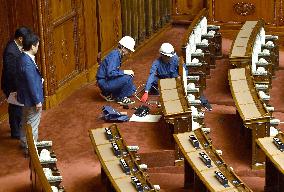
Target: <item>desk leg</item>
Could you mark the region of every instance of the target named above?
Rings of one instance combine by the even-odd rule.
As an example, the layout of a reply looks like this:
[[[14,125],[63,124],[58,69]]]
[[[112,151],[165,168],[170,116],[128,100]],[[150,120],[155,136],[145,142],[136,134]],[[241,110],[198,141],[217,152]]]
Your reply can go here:
[[[270,160],[269,158],[266,158],[266,163],[265,176],[265,192],[281,192],[280,187],[281,183],[279,183],[280,181],[280,174],[278,170]],[[282,185],[283,187],[283,184]]]
[[[277,183],[279,183],[279,187],[278,191],[281,192],[281,189],[283,192],[284,188],[284,174],[283,174],[279,172],[278,173],[279,177],[278,175],[279,182]]]
[[[265,158],[265,154],[264,153],[256,143],[256,139],[261,138],[268,136],[267,133],[268,135],[267,127],[268,127],[265,122],[261,124],[255,124],[253,128],[252,129],[252,168],[255,169],[263,169],[264,167]],[[257,163],[263,165],[256,166]]]
[[[191,119],[190,117],[187,117],[183,118],[175,118],[173,127],[174,131],[174,134],[182,133],[186,132],[191,131]],[[182,160],[183,157],[181,152],[177,144],[175,142],[175,160],[178,161]]]
[[[188,161],[185,160],[184,163],[184,188],[188,188],[192,186],[194,182],[194,171],[188,162]]]
[[[103,168],[101,166],[101,182],[105,184],[107,179],[107,176]]]
[[[106,179],[106,186],[107,192],[116,192],[113,186],[112,185],[111,181],[107,178]]]
[[[194,176],[194,191],[202,192],[206,192],[208,191],[206,187],[202,181],[198,176],[196,173]]]

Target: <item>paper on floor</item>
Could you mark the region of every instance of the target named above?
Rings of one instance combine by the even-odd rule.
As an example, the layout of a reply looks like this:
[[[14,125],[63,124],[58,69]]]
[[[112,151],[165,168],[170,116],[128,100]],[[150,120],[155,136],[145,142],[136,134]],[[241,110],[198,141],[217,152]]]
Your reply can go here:
[[[162,115],[147,115],[143,117],[135,116],[137,115],[133,114],[129,121],[140,122],[158,122],[160,120],[161,116]]]

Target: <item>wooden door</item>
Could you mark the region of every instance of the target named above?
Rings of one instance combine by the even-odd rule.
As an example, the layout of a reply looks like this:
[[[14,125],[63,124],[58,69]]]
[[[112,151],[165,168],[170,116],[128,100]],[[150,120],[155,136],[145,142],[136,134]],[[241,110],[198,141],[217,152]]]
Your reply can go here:
[[[42,26],[44,30],[43,35],[45,40],[44,44],[45,62],[45,78],[47,81],[47,85],[46,94],[50,96],[54,94],[56,90],[57,90],[63,86],[82,71],[85,67],[84,44],[82,35],[84,31],[82,15],[82,7],[81,0],[42,0],[42,5],[43,21]]]

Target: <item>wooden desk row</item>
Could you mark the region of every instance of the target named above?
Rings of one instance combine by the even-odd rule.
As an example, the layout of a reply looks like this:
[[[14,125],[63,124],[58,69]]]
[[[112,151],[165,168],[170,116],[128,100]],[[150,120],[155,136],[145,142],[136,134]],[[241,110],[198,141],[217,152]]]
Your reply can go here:
[[[169,127],[173,129],[173,134],[181,133],[191,131],[197,127],[205,127],[204,122],[204,113],[200,114],[201,108],[201,103],[199,99],[200,93],[198,88],[193,92],[187,89],[187,79],[182,61],[183,60],[181,56],[179,67],[179,74],[180,76],[176,78],[162,79],[159,80],[160,100],[161,105],[164,119]],[[179,148],[175,144],[175,153],[176,163],[180,161],[181,159]],[[188,95],[193,95],[196,99],[192,101],[188,100]],[[191,107],[195,107],[197,114],[192,115],[192,111]]]
[[[260,151],[256,146],[255,139],[265,137],[269,135],[271,114],[266,108],[262,100],[258,98],[258,95],[255,89],[252,78],[251,78],[249,70],[245,68],[237,68],[235,69],[231,69],[228,74],[229,82],[232,96],[236,105],[237,111],[243,122],[244,127],[251,130],[252,154],[252,168],[254,169],[263,168],[265,159],[264,155]]]
[[[210,68],[215,68],[215,58],[222,58],[222,39],[221,35],[219,31],[219,27],[215,26],[211,26],[207,25],[207,18],[206,20],[207,13],[207,9],[202,9],[199,13],[194,19],[191,23],[187,30],[186,34],[183,39],[182,44],[182,51],[183,49],[182,55],[185,59],[185,62],[189,72],[188,75],[193,77],[192,79],[198,75],[199,81],[196,81],[196,84],[199,88],[204,89],[206,88],[206,76],[210,76]],[[195,42],[195,36],[199,37],[203,40],[207,40],[208,44],[202,42]],[[201,30],[197,30],[197,28],[203,28],[206,27],[206,31]],[[203,50],[202,53],[194,51],[197,49]],[[197,63],[191,61],[195,59],[199,59]],[[207,33],[212,31],[214,34]]]
[[[114,124],[107,128],[101,128],[93,129],[89,131],[90,137],[95,151],[98,157],[101,164],[101,174],[102,180],[105,184],[107,188],[107,191],[127,192],[148,191],[156,191],[155,186],[151,184],[147,175],[139,166],[140,160],[139,156],[136,154],[137,150],[136,147],[127,147],[123,139],[122,138],[119,130],[115,124]]]
[[[283,192],[284,190],[284,133],[280,132],[279,134],[274,137],[269,137],[261,138],[257,139],[257,143],[259,147],[263,150],[266,156],[265,173],[265,192]]]
[[[27,123],[25,126],[27,142],[30,159],[30,164],[29,162],[30,170],[30,179],[32,183],[32,191],[38,191],[51,192],[55,191],[64,192],[65,190],[63,186],[61,186],[62,178],[62,176],[60,176],[60,172],[57,167],[56,164],[56,157],[51,148],[51,146],[50,142],[43,142],[45,141],[35,143],[33,139],[32,130],[31,126]],[[50,153],[50,160],[42,159],[41,160],[39,154],[44,150],[48,150]]]
[[[204,192],[210,191],[213,192],[249,192],[251,191],[240,179],[228,165],[224,161],[213,146],[211,141],[204,133],[201,129],[196,129],[195,131],[176,134],[175,133],[174,138],[180,149],[184,158],[184,167],[185,171],[184,182],[184,188],[193,187],[193,191]]]
[[[241,68],[245,67],[250,66],[251,72],[254,78],[254,82],[269,85],[269,88],[271,88],[271,82],[276,70],[279,66],[279,49],[278,42],[276,36],[269,35],[265,35],[264,26],[265,24],[263,20],[257,21],[248,21],[243,25],[234,41],[233,41],[229,58],[230,62],[233,67]],[[266,50],[266,52],[263,51]]]

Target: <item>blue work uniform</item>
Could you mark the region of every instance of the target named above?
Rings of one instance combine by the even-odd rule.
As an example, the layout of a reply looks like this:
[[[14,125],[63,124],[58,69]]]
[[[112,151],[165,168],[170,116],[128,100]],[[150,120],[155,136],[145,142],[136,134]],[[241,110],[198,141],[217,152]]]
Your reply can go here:
[[[170,63],[164,63],[161,58],[161,57],[154,61],[150,70],[150,74],[148,78],[147,82],[145,86],[145,91],[148,91],[154,87],[157,89],[158,85],[158,79],[173,78],[175,78],[179,76],[178,71],[179,57],[176,55],[172,57],[171,58],[169,62]]]
[[[106,96],[111,94],[113,98],[120,99],[126,97],[132,96],[136,89],[135,85],[133,83],[133,77],[130,75],[124,74],[124,72],[123,71],[119,69],[121,65],[121,54],[118,49],[114,49],[109,53],[99,66],[96,77],[98,84],[98,85],[102,92],[102,94]]]

